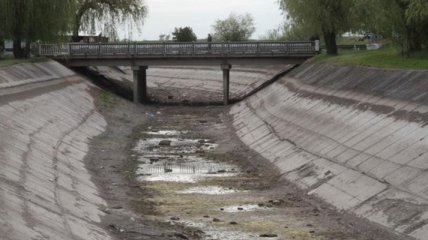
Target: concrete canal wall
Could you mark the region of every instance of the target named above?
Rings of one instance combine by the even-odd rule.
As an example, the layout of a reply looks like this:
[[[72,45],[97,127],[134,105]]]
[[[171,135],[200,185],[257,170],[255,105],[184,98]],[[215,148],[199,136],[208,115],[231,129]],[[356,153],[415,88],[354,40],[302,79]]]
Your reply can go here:
[[[24,239],[51,239],[98,240],[111,239],[99,224],[102,213],[100,209],[106,204],[98,195],[97,189],[91,181],[83,160],[88,150],[88,141],[103,132],[106,124],[102,116],[95,111],[93,99],[89,92],[90,86],[71,71],[55,62],[43,62],[45,63],[22,64],[0,69],[0,229],[1,239],[9,240]]]
[[[401,233],[407,234],[418,239],[427,239],[428,231],[428,71],[411,71],[383,70],[360,67],[335,66],[328,64],[304,64],[282,79],[243,102],[235,105],[230,112],[233,116],[233,123],[238,135],[244,143],[261,154],[279,168],[283,177],[295,183],[310,194],[318,196],[339,209],[349,211]]]
[[[327,64],[304,64],[283,78],[244,101],[233,106],[230,111],[237,134],[243,142],[280,168],[283,177],[295,183],[310,194],[321,198],[339,209],[351,212],[396,231],[421,239],[426,239],[428,229],[428,71],[412,71],[383,70],[360,67],[335,66]],[[107,125],[104,118],[95,111],[94,100],[90,93],[91,86],[73,72],[54,62],[17,65],[0,69],[0,225],[1,239],[50,239],[99,240],[110,239],[109,235],[99,224],[103,215],[102,209],[106,204],[99,194],[87,171],[83,160],[87,152],[90,139],[102,133]],[[188,88],[199,79],[214,79],[207,85],[203,84],[194,86],[191,90],[217,91],[220,81],[218,69],[202,69],[197,71],[178,68],[167,70],[159,68],[152,70],[153,88],[169,83],[173,89]],[[237,96],[260,84],[261,78],[275,75],[277,68],[253,71],[240,69],[235,76],[237,83],[233,90]],[[109,74],[117,74],[119,79],[127,80],[126,73],[115,70]],[[181,82],[172,82],[177,78],[182,78]]]

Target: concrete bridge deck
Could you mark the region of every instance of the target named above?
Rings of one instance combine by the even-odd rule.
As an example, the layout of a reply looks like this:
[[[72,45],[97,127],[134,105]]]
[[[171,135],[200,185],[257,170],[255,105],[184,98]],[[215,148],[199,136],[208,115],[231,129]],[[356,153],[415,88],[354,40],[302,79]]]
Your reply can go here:
[[[257,67],[268,64],[282,63],[293,64],[301,64],[307,59],[315,55],[319,48],[319,42],[304,41],[300,42],[233,42],[215,43],[203,42],[181,43],[173,42],[169,43],[165,42],[131,43],[77,43],[55,44],[39,44],[34,50],[35,54],[39,56],[49,57],[58,61],[69,67],[100,66],[132,66],[134,73],[134,102],[141,103],[147,100],[147,75],[146,71],[149,66],[170,66],[185,65],[189,66],[214,65],[220,66],[223,72],[223,85],[224,103],[226,106],[229,102],[230,68],[235,64],[244,65],[254,65]]]
[[[217,59],[227,60],[234,59],[304,59],[313,56],[319,49],[318,44],[309,41],[293,42],[264,42],[233,42],[211,43],[206,42],[202,43],[197,42],[187,43],[165,42],[131,43],[76,43],[54,44],[41,44],[33,51],[36,55],[60,59],[67,59],[69,64],[76,66],[86,65],[85,58],[87,61],[94,60],[98,60],[98,63],[90,63],[104,65],[112,61],[114,65],[119,65],[113,61],[120,62],[142,60],[146,61],[161,60],[160,64],[169,64],[164,60],[175,60],[182,61],[188,59],[208,60],[201,63],[205,63]]]

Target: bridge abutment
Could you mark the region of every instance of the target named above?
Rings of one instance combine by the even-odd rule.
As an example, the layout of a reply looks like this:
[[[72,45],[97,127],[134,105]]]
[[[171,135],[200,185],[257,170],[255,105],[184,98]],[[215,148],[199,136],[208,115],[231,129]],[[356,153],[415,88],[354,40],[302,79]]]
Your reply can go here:
[[[133,82],[134,86],[133,93],[133,97],[134,103],[142,103],[146,101],[147,101],[147,72],[148,66],[134,66],[132,67],[133,73]]]
[[[229,103],[229,95],[230,77],[230,70],[232,67],[232,65],[230,64],[223,64],[222,63],[221,68],[223,71],[223,101],[224,105],[228,105]]]

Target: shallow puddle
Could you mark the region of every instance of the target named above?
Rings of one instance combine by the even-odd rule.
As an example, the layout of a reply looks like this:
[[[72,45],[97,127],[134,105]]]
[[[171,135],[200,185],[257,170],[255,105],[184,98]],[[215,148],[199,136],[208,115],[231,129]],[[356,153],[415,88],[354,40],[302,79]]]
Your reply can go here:
[[[203,151],[207,151],[215,149],[218,145],[214,143],[210,143],[208,140],[200,139],[193,139],[171,138],[161,138],[158,137],[154,138],[149,138],[140,140],[137,144],[133,151],[139,152],[143,156],[146,154],[160,153],[165,154],[182,154],[186,153],[191,154],[203,153]]]
[[[165,155],[161,158],[152,158],[147,160],[147,158],[140,164],[137,170],[137,176],[140,181],[166,181],[179,182],[194,183],[209,177],[228,177],[237,175],[236,166],[214,162],[198,156],[187,156],[169,155]]]
[[[177,193],[182,194],[195,194],[214,195],[223,195],[235,193],[238,191],[233,189],[215,186],[207,186],[205,187],[196,187],[187,189],[182,191],[178,191]]]
[[[204,232],[207,234],[207,240],[235,240],[257,240],[264,239],[275,240],[280,238],[274,237],[260,237],[255,234],[251,234],[237,231],[222,231],[217,229],[215,230],[210,230]]]
[[[138,157],[139,165],[136,171],[137,177],[139,181],[162,181],[173,182],[194,183],[209,177],[228,177],[238,175],[238,167],[233,165],[212,161],[200,156],[200,155],[217,147],[218,145],[207,140],[203,139],[165,138],[155,137],[153,138],[146,138],[139,141],[134,149]],[[178,131],[167,130],[169,131],[158,131],[155,133],[170,134],[181,133]]]
[[[226,220],[226,216],[220,217],[224,220],[218,220],[207,216],[221,212],[231,216],[239,214],[239,212],[254,212],[258,214],[262,211],[271,210],[257,205],[238,205],[230,198],[235,198],[238,203],[241,198],[233,194],[242,194],[247,191],[239,191],[235,189],[216,185],[215,180],[213,185],[198,185],[201,180],[214,178],[219,180],[223,178],[239,177],[241,172],[238,166],[220,161],[216,161],[209,158],[210,154],[218,145],[209,140],[182,138],[181,136],[189,133],[172,130],[144,131],[144,138],[139,141],[133,150],[138,163],[136,172],[138,180],[144,182],[152,182],[153,185],[172,182],[182,184],[183,188],[179,188],[175,191],[169,193],[167,189],[162,190],[165,194],[175,194],[173,201],[170,195],[166,198],[177,205],[176,221],[167,218],[171,224],[177,224],[201,229],[206,235],[201,239],[212,240],[216,239],[226,240],[279,239],[275,237],[271,238],[263,237],[256,233],[246,230],[232,219]],[[186,207],[189,203],[192,204],[203,204],[202,212],[194,216],[185,215],[181,212],[179,203]],[[210,198],[215,195],[218,200],[223,195],[226,202],[219,200],[216,208],[210,207]],[[170,206],[166,206],[165,212],[172,213]],[[219,209],[223,205],[233,205]],[[204,218],[200,220],[202,214],[207,214]],[[201,202],[199,198],[206,199]],[[214,200],[211,204],[215,204]]]
[[[231,213],[248,212],[261,211],[265,211],[271,209],[269,208],[257,205],[247,204],[249,205],[234,206],[230,206],[222,208],[221,211]]]
[[[159,130],[161,131],[156,131],[144,132],[142,133],[149,135],[167,136],[177,136],[182,134],[186,134],[188,132],[186,131],[167,130]]]
[[[213,227],[208,219],[207,221],[194,222],[190,221],[177,221],[172,224],[181,224],[190,227],[202,229],[204,230],[205,236],[201,239],[208,240],[258,240],[263,239],[276,240],[280,238],[276,237],[260,237],[260,234],[252,233],[248,233],[223,227]]]

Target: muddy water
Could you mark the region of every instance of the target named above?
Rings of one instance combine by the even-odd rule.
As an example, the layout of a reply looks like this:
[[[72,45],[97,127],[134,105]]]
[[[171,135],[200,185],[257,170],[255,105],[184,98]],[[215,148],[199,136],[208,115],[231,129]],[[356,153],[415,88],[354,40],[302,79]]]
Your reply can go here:
[[[173,134],[178,135],[178,131],[160,131],[156,132],[145,132],[149,136],[156,136],[152,138],[145,138],[140,140],[133,150],[139,154],[138,158],[139,164],[136,174],[140,181],[162,181],[169,182],[196,183],[204,179],[211,177],[226,177],[233,176],[238,174],[238,167],[233,165],[212,161],[202,156],[204,152],[215,149],[216,145],[204,139],[187,139],[178,137],[173,138],[169,137]],[[163,135],[168,137],[164,138],[158,137]]]
[[[193,187],[185,190],[179,191],[177,191],[177,193],[182,194],[197,194],[216,195],[224,195],[238,192],[232,188],[228,188],[217,186],[200,186],[198,187]]]
[[[251,188],[249,183],[260,181],[259,177],[246,172],[238,165],[218,154],[217,149],[218,145],[210,139],[204,139],[192,138],[192,131],[185,131],[166,129],[143,131],[133,150],[133,154],[139,165],[135,171],[138,180],[157,193],[151,201],[156,202],[158,215],[150,216],[155,220],[194,229],[200,239],[239,240],[250,239],[323,239],[316,236],[313,229],[298,222],[294,222],[289,226],[294,219],[283,219],[287,215],[279,206],[286,202],[282,200],[272,200],[272,195]],[[293,208],[292,203],[288,203],[289,207]]]
[[[210,140],[206,139],[193,139],[181,137],[188,133],[174,130],[144,131],[144,138],[140,139],[134,149],[139,164],[136,173],[139,181],[152,183],[152,187],[163,185],[178,189],[172,193],[169,189],[164,188],[162,194],[173,194],[176,199],[184,196],[190,200],[182,206],[190,204],[201,204],[191,200],[191,197],[204,199],[208,196],[216,196],[227,195],[232,198],[237,197],[232,195],[241,191],[230,187],[215,185],[216,180],[231,179],[235,177],[239,178],[242,172],[239,166],[223,162],[210,159],[207,155],[212,151],[216,149],[217,145]],[[257,233],[247,233],[240,231],[235,227],[230,229],[226,227],[215,226],[224,221],[217,218],[203,215],[203,222],[188,212],[176,212],[177,216],[165,216],[165,221],[169,221],[172,224],[180,224],[185,226],[197,228],[203,231],[202,239],[258,239]],[[219,211],[219,214],[224,213],[233,213],[268,210],[256,205],[247,205],[215,207],[207,203],[206,214]],[[231,222],[230,226],[237,225],[237,222]],[[177,208],[181,207],[177,204]],[[270,239],[278,239],[274,237]]]

